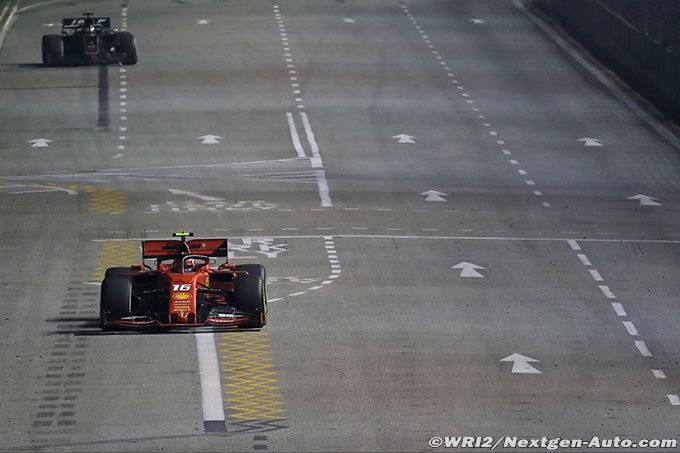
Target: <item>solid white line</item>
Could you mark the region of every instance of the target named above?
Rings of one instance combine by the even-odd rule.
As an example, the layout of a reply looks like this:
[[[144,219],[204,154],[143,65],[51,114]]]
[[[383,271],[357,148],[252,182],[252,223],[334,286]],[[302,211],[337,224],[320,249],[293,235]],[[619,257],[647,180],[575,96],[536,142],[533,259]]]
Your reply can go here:
[[[298,132],[295,124],[294,117],[292,113],[286,113],[288,121],[291,136],[293,144],[296,150],[298,157],[303,158],[307,157],[303,148],[300,141]]]
[[[331,200],[329,187],[325,171],[323,168],[323,163],[319,153],[319,148],[309,122],[308,115],[304,112],[300,112],[307,139],[310,145],[312,154],[311,163],[312,167],[318,169],[315,173],[317,185],[322,207],[332,207],[333,205]]]
[[[577,256],[584,266],[591,266],[592,264],[588,258],[585,254],[577,254]]]
[[[606,297],[609,299],[616,299],[616,297],[607,285],[598,285],[598,287],[605,296]]]
[[[652,353],[651,353],[647,347],[645,342],[644,341],[636,340],[634,343],[636,347],[643,357],[653,357]]]
[[[617,315],[618,316],[623,317],[627,316],[627,314],[622,304],[617,302],[613,302],[615,303],[611,303],[612,306]]]
[[[599,274],[598,270],[594,269],[589,269],[589,272],[594,280],[598,282],[600,282],[604,281],[600,274]]]
[[[322,207],[332,207],[333,205],[330,197],[328,184],[325,172],[326,171],[322,169],[315,171],[316,180]]]
[[[495,241],[512,241],[560,242],[569,241],[565,238],[549,237],[497,237],[491,236],[487,237],[479,236],[443,236],[421,235],[399,235],[377,234],[338,234],[333,237],[340,238],[365,239],[400,239],[409,240],[463,240],[482,241],[486,240]],[[662,244],[680,244],[680,240],[628,239],[592,239],[578,239],[583,242],[604,243],[639,243]],[[325,237],[317,234],[302,234],[300,235],[268,235],[267,238],[282,239],[316,239]],[[126,241],[142,241],[149,238],[141,238],[118,239],[92,239],[91,242]],[[246,238],[252,238],[252,236],[231,236],[235,239]],[[332,227],[322,229],[327,230],[335,229]],[[318,231],[323,228],[317,228]]]
[[[680,405],[680,397],[676,394],[666,394],[667,398],[668,398],[671,405],[676,406]]]
[[[568,243],[572,249],[573,250],[577,251],[581,250],[581,248],[577,242],[574,240],[571,239],[567,240]]]
[[[210,333],[195,333],[201,384],[202,406],[204,421],[204,426],[211,422],[224,422],[225,418],[223,404],[223,400],[221,388],[221,381],[214,335],[211,331]]]
[[[659,369],[652,369],[651,371],[655,378],[660,379],[667,379],[667,377],[664,371]]]
[[[323,164],[319,152],[319,148],[315,138],[315,136],[311,128],[307,114],[305,112],[301,112],[300,115],[302,119],[304,128],[307,136],[308,141],[311,147],[312,157],[311,162],[313,168],[323,168]]]
[[[639,334],[638,330],[636,328],[632,322],[628,321],[622,321],[623,324],[628,332],[631,336],[638,336]]]

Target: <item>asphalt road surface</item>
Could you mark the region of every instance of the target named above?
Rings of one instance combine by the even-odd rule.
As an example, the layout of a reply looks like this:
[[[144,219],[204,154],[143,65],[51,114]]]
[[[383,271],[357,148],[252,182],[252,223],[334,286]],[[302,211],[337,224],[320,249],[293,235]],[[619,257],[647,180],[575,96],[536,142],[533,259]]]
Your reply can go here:
[[[680,408],[680,284],[680,156],[672,126],[649,111],[585,54],[536,17],[507,1],[289,0],[72,0],[23,9],[28,3],[0,2],[3,47],[0,56],[0,450],[76,451],[431,451],[428,440],[436,436],[499,436],[576,438],[677,439]],[[205,237],[229,237],[233,261],[264,263],[269,277],[269,323],[262,331],[103,335],[97,327],[100,283],[105,267],[139,262],[139,239],[167,236],[183,228]],[[41,65],[41,34],[58,32],[60,20],[86,11],[107,17],[136,36],[140,62],[134,66],[47,68]]]

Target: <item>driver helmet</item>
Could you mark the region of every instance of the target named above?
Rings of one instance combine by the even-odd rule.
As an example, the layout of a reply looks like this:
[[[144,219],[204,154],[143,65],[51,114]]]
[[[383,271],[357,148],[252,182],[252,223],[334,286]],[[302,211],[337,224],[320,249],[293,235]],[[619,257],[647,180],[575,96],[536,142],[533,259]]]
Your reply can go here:
[[[195,270],[197,264],[195,259],[191,258],[184,260],[184,271],[187,272],[191,272]]]

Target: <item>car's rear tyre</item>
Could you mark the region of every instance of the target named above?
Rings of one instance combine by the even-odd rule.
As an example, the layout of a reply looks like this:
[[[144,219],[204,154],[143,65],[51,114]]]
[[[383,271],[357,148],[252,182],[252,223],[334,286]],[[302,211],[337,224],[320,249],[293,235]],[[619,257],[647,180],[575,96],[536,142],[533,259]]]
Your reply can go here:
[[[101,285],[100,308],[100,327],[104,330],[111,330],[112,326],[106,325],[106,321],[119,319],[130,314],[132,307],[132,284],[128,279],[117,277],[105,278]]]
[[[242,328],[260,328],[266,325],[267,309],[266,274],[264,266],[257,264],[237,265],[235,271],[247,271],[248,275],[243,274],[237,276],[235,281],[234,302],[235,309],[253,314],[248,323],[246,323],[238,326]]]
[[[131,33],[127,32],[117,32],[118,42],[118,50],[121,55],[121,63],[124,65],[133,65],[137,63],[138,58],[137,56],[136,41],[134,37]]]
[[[105,278],[121,277],[125,274],[130,274],[132,268],[128,267],[111,267],[106,270],[105,274]]]
[[[42,53],[43,63],[47,66],[63,66],[65,61],[64,54],[64,44],[62,36],[58,35],[44,35],[42,39]]]

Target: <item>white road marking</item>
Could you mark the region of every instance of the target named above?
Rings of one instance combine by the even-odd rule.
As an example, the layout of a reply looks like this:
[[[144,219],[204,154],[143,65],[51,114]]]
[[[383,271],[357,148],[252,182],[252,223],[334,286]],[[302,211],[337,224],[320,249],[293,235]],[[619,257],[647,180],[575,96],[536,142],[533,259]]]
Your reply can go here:
[[[531,363],[540,363],[540,360],[535,359],[525,356],[521,354],[514,353],[498,361],[505,362],[512,362],[513,366],[511,372],[511,373],[516,374],[542,374],[542,372],[529,364]]]
[[[513,165],[517,165],[520,163],[516,160],[512,159],[510,161],[509,159],[509,163]]]
[[[534,189],[533,194],[536,196],[543,196],[543,193],[541,191],[535,190]]]
[[[334,238],[365,239],[382,239],[415,240],[448,240],[495,241],[506,241],[515,242],[519,241],[538,242],[560,242],[569,241],[568,239],[557,237],[511,237],[489,236],[442,236],[420,235],[399,235],[377,234],[335,234]],[[649,239],[629,238],[616,239],[596,238],[585,238],[578,241],[597,243],[639,243],[662,244],[680,244],[680,240]],[[310,239],[321,238],[324,236],[311,234],[304,234],[300,235],[268,235],[268,238],[275,239]],[[124,241],[142,241],[147,238],[139,237],[140,238],[118,239],[92,239],[93,242]],[[465,230],[460,229],[457,231],[475,231],[471,229]],[[331,230],[335,228],[329,227],[324,230]],[[241,236],[232,236],[235,240]]]
[[[654,201],[658,199],[656,198],[641,194],[638,194],[627,198],[629,200],[639,200],[639,205],[644,206],[661,206],[662,204],[656,201]]]
[[[31,147],[35,147],[34,148],[38,147],[40,148],[45,147],[49,147],[49,143],[53,142],[54,141],[49,139],[43,138],[38,138],[34,139],[28,140],[28,143],[31,143]]]
[[[566,241],[568,242],[568,243],[572,249],[572,250],[579,251],[581,250],[581,248],[575,240],[570,239]]]
[[[599,270],[593,269],[589,269],[589,272],[594,280],[598,282],[602,282],[604,280],[598,271]]]
[[[525,182],[527,185],[534,186],[535,184],[536,183],[532,180],[525,180]]]
[[[501,152],[505,155],[511,155],[511,152],[509,150],[505,149],[501,150]]]
[[[527,175],[527,171],[523,169],[519,169],[518,172],[521,175]]]
[[[618,317],[625,317],[628,315],[627,314],[622,304],[617,302],[612,302],[611,305]]]
[[[289,294],[288,296],[299,296],[305,294],[305,291],[300,291],[302,292],[297,292]]]
[[[194,192],[177,189],[169,188],[168,191],[176,195],[183,195],[194,198],[204,201],[213,202],[224,201],[223,199],[215,197],[204,195],[197,192]]]
[[[600,143],[600,139],[592,138],[588,137],[584,137],[579,139],[576,141],[584,142],[584,146],[591,147],[600,147],[604,146],[604,145]]]
[[[592,264],[588,258],[585,254],[577,254],[577,256],[584,266],[591,266]]]
[[[626,321],[622,321],[623,324],[630,336],[637,336],[639,335],[639,331],[638,331],[633,323],[634,322]]]
[[[679,396],[676,394],[668,394],[666,395],[671,405],[676,406],[680,405],[680,396]]]
[[[485,269],[484,267],[471,263],[463,261],[451,267],[451,269],[460,269],[461,271],[459,276],[465,278],[484,278],[485,276],[478,272],[477,273],[477,269]]]
[[[292,113],[288,112],[286,114],[288,121],[291,137],[294,147],[297,153],[298,157],[303,158],[307,157],[303,148],[300,141],[299,136],[295,122],[294,117]]]
[[[402,133],[391,137],[398,140],[398,143],[407,144],[414,144],[416,143],[415,139],[417,137]]]
[[[212,430],[215,425],[223,424],[221,431],[224,431],[225,416],[224,413],[220,374],[214,335],[213,333],[195,333],[201,384],[202,406],[205,430]]]
[[[201,140],[201,144],[218,144],[221,142],[218,140],[223,138],[223,137],[211,134],[210,134],[202,136],[196,138],[200,140]]]
[[[448,195],[448,194],[432,189],[429,190],[421,193],[419,194],[422,195],[426,196],[425,200],[423,201],[430,202],[444,202],[447,200],[446,199],[442,197]]]
[[[268,299],[268,302],[276,302],[284,299],[282,298],[274,298],[272,299]]]
[[[640,340],[635,340],[634,343],[636,347],[642,356],[647,357],[653,357],[652,353],[649,350],[645,342]]]
[[[667,377],[664,371],[659,369],[652,369],[651,371],[654,377],[658,379],[667,379]]]
[[[123,157],[124,155],[120,153],[118,154],[117,154],[112,157],[113,159],[117,159]]]
[[[598,287],[605,296],[606,297],[609,299],[616,299],[616,297],[607,285],[598,285]]]

